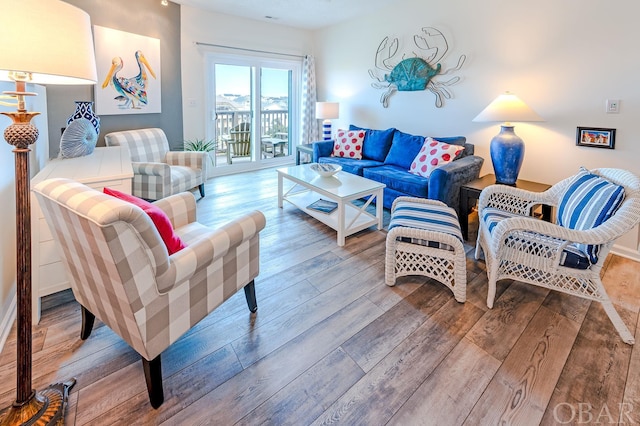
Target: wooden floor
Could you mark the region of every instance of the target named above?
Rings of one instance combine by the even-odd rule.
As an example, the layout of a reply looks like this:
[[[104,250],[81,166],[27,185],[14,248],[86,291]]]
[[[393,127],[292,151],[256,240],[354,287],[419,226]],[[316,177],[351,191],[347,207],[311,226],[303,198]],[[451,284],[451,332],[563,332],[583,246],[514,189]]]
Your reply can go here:
[[[88,341],[80,341],[80,308],[68,291],[47,298],[41,323],[33,329],[33,384],[39,390],[51,383],[76,377],[66,416],[67,424],[270,425],[346,424],[359,425],[626,424],[640,424],[640,342],[634,348],[622,342],[599,304],[511,281],[499,282],[495,308],[488,310],[485,303],[487,287],[484,263],[467,256],[468,289],[467,302],[460,305],[443,285],[420,277],[404,277],[395,288],[384,285],[384,231],[367,230],[348,238],[345,247],[337,247],[335,232],[289,205],[277,209],[277,172],[270,170],[212,179],[206,186],[206,197],[198,202],[199,220],[215,227],[250,210],[259,209],[267,216],[267,226],[261,234],[261,272],[256,282],[259,311],[251,316],[241,291],[163,353],[165,403],[156,411],[149,406],[140,357],[99,321]],[[607,260],[603,280],[624,320],[639,341],[640,264],[612,255]],[[0,405],[6,408],[15,397],[15,329],[0,355]]]

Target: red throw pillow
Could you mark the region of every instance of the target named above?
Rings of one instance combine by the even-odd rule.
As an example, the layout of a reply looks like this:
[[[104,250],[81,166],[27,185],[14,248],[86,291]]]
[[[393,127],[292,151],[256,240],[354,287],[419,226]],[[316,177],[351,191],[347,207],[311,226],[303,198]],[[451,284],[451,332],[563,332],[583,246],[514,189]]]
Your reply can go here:
[[[362,159],[362,149],[365,136],[365,130],[343,130],[339,129],[337,133],[332,154],[333,157],[343,157],[355,159]]]
[[[163,210],[156,206],[140,198],[112,189],[105,187],[103,190],[104,193],[133,204],[141,208],[151,218],[168,250],[169,256],[186,247],[182,241],[175,233],[170,220]]]
[[[435,169],[451,162],[464,150],[464,146],[442,143],[430,137],[427,137],[420,151],[413,161],[409,170],[410,173],[428,178],[431,173]]]

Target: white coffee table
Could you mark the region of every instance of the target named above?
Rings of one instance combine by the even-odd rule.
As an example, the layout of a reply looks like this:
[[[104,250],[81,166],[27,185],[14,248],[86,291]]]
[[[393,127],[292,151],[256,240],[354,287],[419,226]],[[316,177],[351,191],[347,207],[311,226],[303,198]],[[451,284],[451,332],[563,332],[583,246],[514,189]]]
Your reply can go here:
[[[294,166],[277,169],[278,175],[278,207],[283,209],[283,202],[287,201],[311,216],[337,231],[337,242],[339,246],[344,246],[346,237],[376,224],[378,229],[382,229],[383,223],[383,194],[384,184],[342,171],[331,177],[322,177],[310,169],[310,164]],[[338,203],[337,209],[327,214],[306,207],[321,198]],[[376,203],[376,212],[375,216],[365,210],[374,199]],[[352,201],[369,196],[362,206],[353,205]],[[285,181],[291,182],[285,189]]]

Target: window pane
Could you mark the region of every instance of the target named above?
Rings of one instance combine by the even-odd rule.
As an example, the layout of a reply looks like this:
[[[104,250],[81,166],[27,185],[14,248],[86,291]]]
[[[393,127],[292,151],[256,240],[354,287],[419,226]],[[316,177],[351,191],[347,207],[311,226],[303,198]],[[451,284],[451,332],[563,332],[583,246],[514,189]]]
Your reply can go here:
[[[291,75],[291,71],[287,69],[279,69],[263,67],[261,70],[261,119],[262,145],[262,158],[272,158],[285,156],[290,154],[289,133],[290,135],[289,122],[290,117]]]
[[[251,98],[251,67],[234,65],[215,64],[215,76],[216,98],[215,104],[216,118],[216,125],[218,137],[218,151],[216,157],[216,164],[230,164],[251,161],[251,113],[252,107]]]

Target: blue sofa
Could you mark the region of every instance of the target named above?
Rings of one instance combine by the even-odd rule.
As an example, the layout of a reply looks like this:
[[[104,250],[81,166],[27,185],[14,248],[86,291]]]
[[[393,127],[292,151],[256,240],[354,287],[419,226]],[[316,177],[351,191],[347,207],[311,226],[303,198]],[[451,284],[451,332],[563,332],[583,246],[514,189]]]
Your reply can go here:
[[[362,129],[366,131],[362,149],[362,159],[332,157],[333,141],[321,141],[313,143],[313,162],[342,165],[343,171],[362,176],[385,184],[383,206],[390,209],[395,199],[400,196],[410,196],[439,200],[454,208],[458,213],[460,187],[464,184],[478,178],[484,159],[474,154],[474,145],[466,142],[466,138],[462,136],[448,137],[432,137],[439,141],[464,146],[465,150],[452,162],[434,170],[428,178],[409,173],[408,169],[425,141],[425,136],[413,135],[392,128],[385,130]],[[349,130],[358,130],[363,128],[351,125]]]

